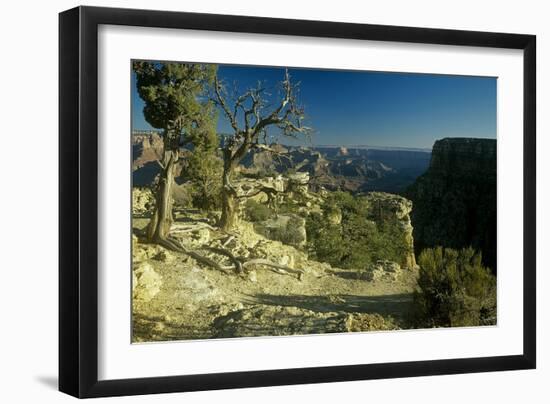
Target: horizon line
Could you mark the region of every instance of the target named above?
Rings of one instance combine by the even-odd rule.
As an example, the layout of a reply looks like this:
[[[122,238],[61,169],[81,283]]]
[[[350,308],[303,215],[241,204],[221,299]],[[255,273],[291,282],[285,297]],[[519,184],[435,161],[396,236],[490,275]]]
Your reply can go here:
[[[278,144],[282,146],[289,147],[302,147],[325,148],[337,148],[341,147],[348,148],[359,148],[363,149],[384,150],[406,150],[413,151],[432,152],[433,146],[420,147],[416,146],[385,146],[379,145],[357,144],[293,144],[279,143],[275,142],[272,144]],[[162,130],[154,129],[132,129],[132,135],[136,132],[151,133],[160,133]],[[224,133],[216,133],[222,136],[228,134]]]

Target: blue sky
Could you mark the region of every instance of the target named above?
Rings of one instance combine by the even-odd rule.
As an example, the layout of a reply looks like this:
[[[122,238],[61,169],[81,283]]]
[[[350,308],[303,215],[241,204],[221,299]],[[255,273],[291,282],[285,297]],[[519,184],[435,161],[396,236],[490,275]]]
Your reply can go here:
[[[300,82],[300,102],[305,108],[306,124],[314,129],[312,143],[316,145],[363,145],[393,147],[410,147],[431,148],[435,140],[445,137],[471,137],[496,138],[496,104],[497,78],[484,77],[330,70],[290,68],[289,72],[293,81]],[[255,67],[232,65],[220,65],[217,76],[230,87],[236,86],[239,92],[255,86],[259,80],[276,95],[277,83],[284,78],[284,68]],[[143,104],[136,91],[135,84],[132,79],[132,123],[134,129],[150,129],[142,114]],[[224,114],[219,114],[218,129],[219,133],[232,133]]]

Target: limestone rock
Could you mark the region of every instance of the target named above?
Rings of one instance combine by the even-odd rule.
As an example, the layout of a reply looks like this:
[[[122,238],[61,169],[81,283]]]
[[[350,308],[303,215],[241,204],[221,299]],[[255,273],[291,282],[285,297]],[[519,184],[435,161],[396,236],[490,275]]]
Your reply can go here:
[[[371,192],[365,195],[368,202],[368,209],[367,216],[378,224],[383,224],[396,227],[403,233],[400,242],[403,243],[403,254],[400,260],[399,265],[404,268],[413,269],[417,267],[414,251],[413,226],[412,227],[410,216],[413,206],[411,201],[403,197],[398,195],[380,192]]]
[[[258,233],[271,240],[281,241],[282,243],[299,247],[305,245],[307,240],[306,225],[305,219],[299,216],[289,214],[291,215],[278,215],[276,218],[267,220],[256,224],[254,228]]]
[[[132,190],[132,198],[133,214],[138,216],[143,214],[150,213],[154,207],[154,198],[153,194],[150,189],[146,188],[140,188],[134,187]]]
[[[138,301],[148,302],[156,296],[160,291],[162,284],[162,276],[156,272],[150,264],[145,261],[134,266],[133,271],[133,298]]]
[[[478,175],[482,172],[493,175],[496,168],[496,161],[497,149],[496,140],[492,139],[468,138],[444,138],[435,142],[432,151],[432,159],[430,165],[430,170],[440,171],[451,174],[469,174]]]
[[[234,181],[233,185],[237,190],[238,194],[242,195],[249,194],[255,194],[259,189],[273,190],[273,194],[281,193],[285,191],[288,180],[281,175],[277,175],[276,177],[252,178],[243,177]],[[262,192],[251,198],[254,200],[261,202],[267,202],[269,198],[267,194]]]
[[[218,330],[217,337],[244,337],[268,335],[294,335],[316,333],[323,333],[340,332],[345,331],[347,314],[331,312],[321,313],[295,307],[269,306],[259,305],[241,310],[231,311],[227,315],[218,317],[214,321],[214,326]]]
[[[160,249],[160,251],[153,257],[157,260],[162,261],[160,262],[170,263],[174,262],[176,258],[173,253],[165,249]]]
[[[202,228],[192,232],[192,236],[194,244],[201,245],[208,243],[210,240],[210,233],[209,229],[205,228]]]
[[[454,248],[471,247],[481,251],[484,263],[496,272],[497,256],[496,234],[497,226],[497,139],[453,138],[445,138],[434,142],[430,166],[424,174],[417,178],[415,182],[407,191],[407,195],[414,203],[412,218],[414,229],[415,246],[418,253],[427,248],[432,248],[442,244]]]
[[[146,261],[157,256],[160,252],[163,249],[157,245],[151,244],[140,244],[138,243],[133,245],[132,259],[134,263]]]
[[[291,196],[299,196],[308,198],[310,196],[308,192],[309,188],[310,176],[308,172],[295,172],[297,173],[289,174],[287,176],[288,181],[287,186],[287,192],[295,194]]]
[[[258,305],[238,310],[229,311],[215,319],[213,324],[218,331],[217,337],[237,337],[275,335],[294,335],[349,332],[380,330],[392,330],[397,328],[390,319],[386,319],[379,314],[359,313],[349,313],[341,311],[333,312],[318,312],[302,308],[290,306],[275,306]]]
[[[412,209],[412,201],[398,195],[380,192],[371,192],[360,196],[353,210],[345,210],[344,205],[325,205],[321,213],[324,223],[329,224],[332,229],[346,231],[350,228],[356,227],[356,223],[361,222],[362,226],[376,230],[379,235],[384,238],[384,242],[390,244],[393,250],[391,255],[384,257],[393,259],[403,268],[412,269],[416,268],[416,263],[414,250],[413,231],[410,216]],[[369,231],[364,231],[362,238],[362,242],[369,244]]]
[[[205,273],[205,271],[198,267],[187,268],[179,277],[178,289],[172,298],[176,301],[184,301],[193,306],[205,301],[217,302],[220,297],[219,290],[213,285],[211,281]]]
[[[251,270],[253,271],[248,272],[247,276],[249,281],[253,283],[256,283],[257,281],[257,274],[255,270]]]
[[[385,280],[396,281],[399,277],[402,271],[400,266],[396,263],[391,261],[383,260],[379,260],[374,264],[370,265],[367,269],[365,276],[366,280],[373,281]]]

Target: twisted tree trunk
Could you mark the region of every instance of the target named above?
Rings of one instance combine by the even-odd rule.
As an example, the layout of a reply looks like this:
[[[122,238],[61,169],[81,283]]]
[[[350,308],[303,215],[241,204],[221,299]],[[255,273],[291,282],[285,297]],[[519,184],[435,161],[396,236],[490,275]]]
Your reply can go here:
[[[227,103],[224,95],[225,91],[221,83],[215,78],[214,92],[215,96],[214,101],[224,112],[234,132],[233,136],[225,141],[223,146],[224,162],[222,197],[222,214],[219,227],[227,231],[235,227],[238,220],[238,210],[239,198],[242,198],[231,185],[231,175],[236,167],[252,147],[263,149],[269,149],[269,145],[261,143],[259,136],[263,136],[265,143],[267,138],[267,127],[277,127],[284,136],[295,138],[299,134],[308,134],[312,129],[301,125],[304,115],[303,108],[297,105],[294,91],[296,86],[291,83],[289,73],[287,68],[282,84],[284,95],[279,104],[268,112],[266,106],[271,104],[265,96],[265,89],[259,83],[257,88],[250,89],[236,99],[232,106]]]
[[[238,221],[238,200],[236,191],[233,187],[230,179],[232,171],[230,167],[226,168],[224,167],[223,183],[222,190],[222,213],[220,221],[220,227],[225,231],[229,231],[237,225]]]
[[[165,148],[163,159],[161,165],[161,169],[158,187],[155,198],[155,210],[147,229],[147,234],[149,241],[158,241],[167,239],[173,220],[173,205],[172,190],[174,182],[174,173],[179,151]]]

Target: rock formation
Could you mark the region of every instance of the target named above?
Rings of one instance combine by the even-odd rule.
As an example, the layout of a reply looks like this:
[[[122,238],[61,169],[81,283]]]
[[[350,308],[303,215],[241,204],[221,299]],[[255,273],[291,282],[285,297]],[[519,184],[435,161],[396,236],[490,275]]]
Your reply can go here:
[[[267,335],[288,335],[336,333],[349,332],[361,332],[375,330],[393,330],[397,328],[392,322],[375,313],[347,313],[342,311],[336,312],[318,312],[298,307],[270,306],[257,305],[244,309],[232,311],[225,315],[218,317],[214,322],[215,327],[219,330],[216,337],[227,338],[244,336],[249,337]]]
[[[368,270],[368,266],[380,260],[390,260],[402,269],[417,269],[414,252],[413,231],[409,214],[412,208],[412,203],[407,199],[398,195],[379,192],[372,192],[364,195],[354,196],[347,193],[327,193],[325,202],[321,205],[320,212],[312,211],[307,219],[307,228],[308,244],[313,257],[320,261],[327,262],[336,267],[361,271]]]
[[[133,281],[132,283],[133,297],[136,301],[148,302],[154,298],[160,291],[162,284],[162,277],[156,272],[151,264],[147,262],[143,262],[133,265]]]
[[[271,240],[277,240],[289,245],[300,247],[304,246],[307,240],[306,225],[305,219],[297,215],[291,214],[280,214],[275,218],[271,219],[255,224],[254,228],[256,232]]]
[[[339,147],[337,155],[340,156],[345,156],[349,155],[349,150],[345,147]]]
[[[155,132],[148,133],[133,134],[132,139],[133,165],[133,170],[143,167],[146,163],[157,161],[162,156],[163,146],[163,140],[159,134]]]
[[[401,267],[396,263],[391,261],[383,260],[379,260],[375,263],[370,265],[367,269],[365,279],[371,281],[387,280],[394,281],[398,279],[401,274]]]
[[[162,157],[164,146],[162,136],[156,132],[147,132],[145,133],[139,132],[132,135],[132,168],[133,174],[132,176],[133,186],[142,187],[146,187],[150,186],[155,182],[156,178],[160,171],[160,167],[158,162]],[[184,158],[181,158],[176,165],[175,176],[180,177]],[[184,157],[189,150],[181,149],[179,157]]]
[[[412,227],[410,216],[413,206],[411,201],[398,195],[379,192],[372,192],[364,195],[368,202],[368,209],[366,213],[368,218],[376,222],[380,227],[387,228],[394,230],[397,236],[394,242],[402,245],[399,265],[404,268],[410,269],[417,268],[414,251],[413,226]]]
[[[152,212],[155,203],[154,196],[152,192],[149,188],[142,188],[134,187],[132,190],[132,198],[133,214],[137,216],[144,215]]]
[[[132,178],[133,182],[133,186],[141,186],[139,187],[149,186],[153,183],[160,170],[160,168],[157,162],[162,156],[163,146],[163,141],[160,135],[155,132],[143,133],[133,134],[132,139],[132,146],[133,162],[132,167],[133,173]]]
[[[497,148],[496,139],[446,138],[435,142],[429,169],[407,190],[406,194],[413,202],[412,222],[414,226],[414,239],[417,253],[428,247],[441,246],[453,248],[459,248],[471,246],[482,251],[484,263],[496,272],[496,156]]]
[[[271,145],[270,149],[275,149],[276,153],[268,152],[263,150],[250,152],[243,161],[242,172],[267,174],[284,173],[290,168],[299,172],[307,172],[311,177],[310,187],[312,191],[317,192],[323,187],[332,191],[341,190],[350,192],[379,190],[393,193],[402,191],[427,169],[430,157],[429,150],[379,150],[362,147],[332,147],[328,146],[314,147]]]

